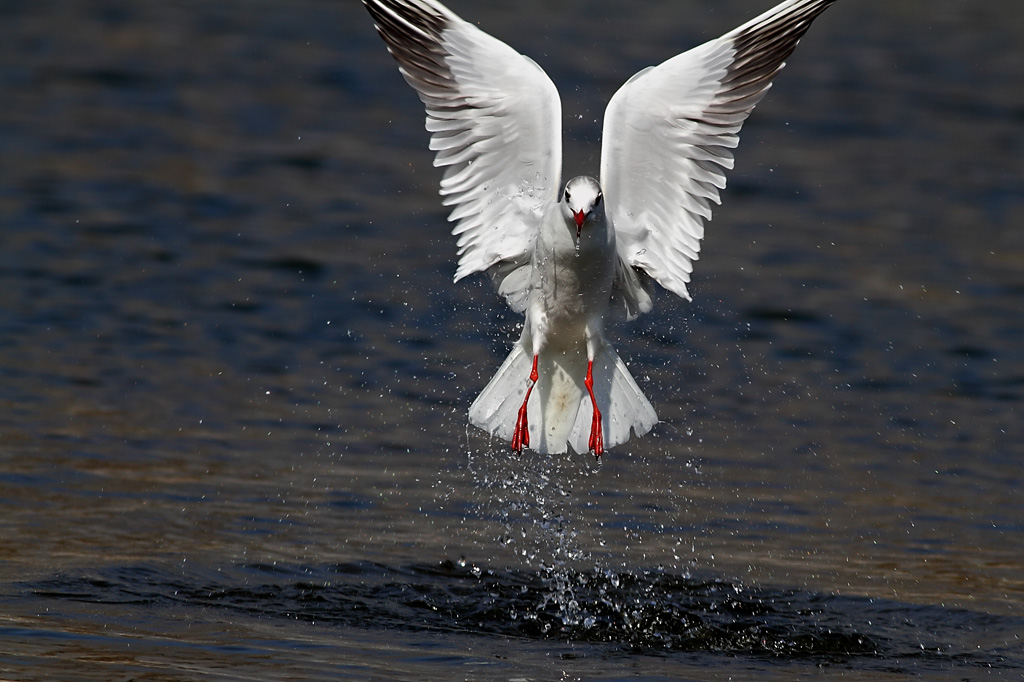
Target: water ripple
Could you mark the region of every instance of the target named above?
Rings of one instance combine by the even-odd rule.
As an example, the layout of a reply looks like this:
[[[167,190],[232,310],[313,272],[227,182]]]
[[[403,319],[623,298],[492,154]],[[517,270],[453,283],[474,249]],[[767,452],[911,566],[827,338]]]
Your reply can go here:
[[[192,577],[147,566],[115,567],[94,575],[56,577],[26,586],[34,597],[104,604],[177,605],[203,609],[223,609],[261,619],[276,619],[372,630],[427,631],[582,643],[603,646],[607,655],[668,655],[671,651],[814,660],[820,665],[861,660],[888,663],[911,659],[919,665],[943,667],[951,664],[1024,670],[1024,657],[1012,643],[1024,620],[932,606],[917,606],[894,601],[760,587],[653,570],[640,572],[584,571],[525,571],[484,568],[459,560],[396,567],[370,562],[317,566],[252,564],[227,572]],[[974,644],[984,638],[987,649]]]

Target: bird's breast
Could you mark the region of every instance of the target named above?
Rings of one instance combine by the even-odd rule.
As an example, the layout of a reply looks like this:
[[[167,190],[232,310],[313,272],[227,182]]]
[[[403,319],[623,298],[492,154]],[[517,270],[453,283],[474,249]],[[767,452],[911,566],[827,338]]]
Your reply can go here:
[[[554,224],[539,234],[534,254],[530,298],[530,306],[538,322],[542,317],[550,338],[561,336],[582,339],[584,327],[596,317],[603,317],[608,308],[613,274],[614,243],[610,243],[604,224],[585,225],[578,246],[575,237],[575,226]]]

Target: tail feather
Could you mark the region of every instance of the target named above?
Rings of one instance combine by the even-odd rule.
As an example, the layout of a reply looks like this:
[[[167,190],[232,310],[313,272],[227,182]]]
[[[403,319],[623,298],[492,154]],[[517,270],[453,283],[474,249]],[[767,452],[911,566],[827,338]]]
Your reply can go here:
[[[538,360],[538,380],[527,409],[530,432],[530,447],[543,454],[565,452],[569,446],[577,453],[587,452],[593,412],[589,395],[584,384],[587,362],[585,350],[582,346],[563,352],[543,351]],[[632,434],[638,437],[648,432],[658,421],[655,411],[635,382],[622,360],[610,345],[605,344],[593,361],[594,392],[602,415],[604,443],[609,448],[626,442]],[[525,396],[533,359],[521,341],[517,342],[508,357],[471,407],[469,415],[471,423],[502,439],[511,440],[519,409]]]
[[[472,405],[469,412],[469,418],[471,423],[500,438],[511,441],[519,408],[525,396],[532,364],[532,360],[521,343],[517,342],[504,362]]]

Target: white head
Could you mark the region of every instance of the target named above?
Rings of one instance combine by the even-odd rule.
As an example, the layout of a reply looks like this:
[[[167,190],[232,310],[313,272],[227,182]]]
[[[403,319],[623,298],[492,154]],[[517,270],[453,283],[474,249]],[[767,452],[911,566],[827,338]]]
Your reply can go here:
[[[567,182],[563,194],[563,202],[575,222],[577,230],[577,240],[579,239],[584,225],[590,217],[603,217],[603,196],[600,185],[596,179],[588,176],[577,176]]]

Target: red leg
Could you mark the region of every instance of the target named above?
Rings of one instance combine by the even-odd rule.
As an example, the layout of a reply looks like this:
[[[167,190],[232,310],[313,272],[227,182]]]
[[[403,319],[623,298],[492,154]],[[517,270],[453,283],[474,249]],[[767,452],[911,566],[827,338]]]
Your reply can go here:
[[[588,445],[591,451],[597,458],[601,457],[604,451],[602,428],[602,419],[593,390],[593,380],[592,369],[593,361],[588,361],[588,367],[585,382],[587,388],[592,402],[593,410],[593,414],[591,432]]]
[[[521,453],[523,448],[529,446],[529,431],[527,419],[527,404],[533,388],[539,376],[537,370],[538,356],[534,354],[532,370],[530,376],[530,384],[528,388],[522,405],[519,411],[511,445],[512,450],[517,453]]]

